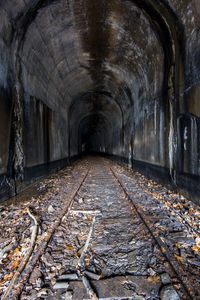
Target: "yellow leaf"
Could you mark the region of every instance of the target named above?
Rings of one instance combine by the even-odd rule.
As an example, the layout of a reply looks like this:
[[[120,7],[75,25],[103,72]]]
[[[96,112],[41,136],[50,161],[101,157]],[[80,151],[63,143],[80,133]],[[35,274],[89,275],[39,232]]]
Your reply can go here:
[[[196,244],[191,247],[193,251],[198,252],[196,253],[200,253],[200,246],[199,248]]]
[[[178,282],[178,284],[173,284],[174,287],[178,290],[179,290],[181,286]]]
[[[159,276],[155,275],[153,276],[149,276],[147,280],[149,282],[156,282],[160,280],[160,276],[158,275]]]
[[[181,245],[177,242],[176,241],[175,246],[180,249],[181,247]]]
[[[200,247],[200,237],[197,237],[195,240],[197,246]]]
[[[166,250],[162,245],[161,248],[162,252],[164,252],[165,254]]]
[[[89,266],[90,264],[90,260],[89,258],[86,262],[86,266]]]
[[[173,205],[176,209],[176,207],[183,208],[183,205],[179,203]]]
[[[0,280],[0,287],[4,285],[5,281],[4,280]]]
[[[10,267],[14,269],[18,268],[19,265],[22,259],[23,258],[19,257],[17,258],[13,261],[10,263]]]
[[[183,258],[182,257],[175,254],[174,253],[174,257],[179,261],[183,262]]]
[[[66,246],[65,248],[68,250],[74,250],[74,247],[72,246]]]
[[[172,198],[176,197],[176,195],[174,194],[170,194],[169,197]]]
[[[13,257],[16,257],[20,255],[20,252],[21,246],[16,247],[14,250],[11,250],[8,256],[9,260],[12,260]]]
[[[4,280],[4,281],[8,281],[12,279],[13,275],[13,271],[12,273],[6,274],[5,273]]]

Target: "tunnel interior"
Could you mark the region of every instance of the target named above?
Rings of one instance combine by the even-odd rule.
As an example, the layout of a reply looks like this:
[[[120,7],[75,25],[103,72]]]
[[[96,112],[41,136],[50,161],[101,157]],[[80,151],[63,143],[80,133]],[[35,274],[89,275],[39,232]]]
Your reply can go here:
[[[142,1],[134,0],[67,0],[29,0],[25,1],[8,1],[0,2],[1,25],[0,30],[0,122],[1,126],[0,139],[0,199],[10,197],[25,187],[26,183],[37,177],[48,173],[53,169],[64,166],[84,153],[93,152],[102,153],[123,161],[148,175],[158,178],[190,193],[194,199],[199,199],[200,189],[197,185],[200,177],[200,91],[199,38],[198,21],[200,13],[200,7],[197,1],[182,1],[180,5],[178,0],[165,1],[147,0]]]
[[[96,152],[96,153],[105,151],[106,147],[106,137],[108,141],[110,139],[105,135],[109,135],[109,127],[107,123],[107,120],[100,115],[96,114],[92,114],[92,115],[87,117],[82,120],[81,121],[79,125],[78,140],[79,145],[78,149],[80,153],[83,152],[87,153]]]

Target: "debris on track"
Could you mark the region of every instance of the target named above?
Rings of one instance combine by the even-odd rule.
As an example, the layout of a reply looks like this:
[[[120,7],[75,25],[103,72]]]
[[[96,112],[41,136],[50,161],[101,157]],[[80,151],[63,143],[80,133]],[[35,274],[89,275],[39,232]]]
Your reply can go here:
[[[200,237],[199,233],[200,207],[178,194],[174,194],[165,187],[150,180],[137,172],[129,171],[121,166],[107,159],[92,157],[77,162],[73,167],[69,167],[42,181],[19,196],[0,205],[1,218],[0,255],[0,296],[3,297],[14,275],[22,264],[25,256],[29,251],[32,228],[31,218],[27,213],[27,208],[31,206],[31,211],[38,223],[38,232],[33,250],[28,261],[6,299],[13,299],[19,295],[19,299],[53,299],[136,299],[140,300],[161,299],[200,299],[200,277],[199,273],[200,261]]]

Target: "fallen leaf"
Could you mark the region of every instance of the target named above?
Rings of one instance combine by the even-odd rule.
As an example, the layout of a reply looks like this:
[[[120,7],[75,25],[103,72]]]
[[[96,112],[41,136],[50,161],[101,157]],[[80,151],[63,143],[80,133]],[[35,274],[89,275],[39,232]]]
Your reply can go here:
[[[4,279],[4,281],[8,281],[12,279],[13,275],[13,272],[12,272],[8,274],[5,274]]]
[[[197,246],[200,247],[200,237],[197,237],[195,240]]]
[[[10,263],[10,267],[14,269],[17,269],[20,264],[20,263],[22,259],[22,257],[18,257]]]
[[[147,280],[149,282],[155,282],[160,281],[160,276],[159,275],[155,275],[153,276],[149,276]]]
[[[86,266],[90,266],[90,260],[89,258],[86,262]]]
[[[175,254],[174,253],[174,257],[179,261],[183,262],[183,258],[182,257]]]
[[[200,247],[195,244],[196,245],[194,245],[190,248],[194,251],[199,254],[200,252]]]
[[[175,246],[180,249],[181,247],[181,245],[177,242],[176,241]]]
[[[65,248],[68,250],[74,250],[74,247],[72,246],[66,246]]]
[[[183,208],[183,205],[179,203],[175,204],[172,206],[174,207],[177,208],[175,207]]]
[[[76,250],[75,252],[75,257],[78,258],[79,258],[78,252]]]

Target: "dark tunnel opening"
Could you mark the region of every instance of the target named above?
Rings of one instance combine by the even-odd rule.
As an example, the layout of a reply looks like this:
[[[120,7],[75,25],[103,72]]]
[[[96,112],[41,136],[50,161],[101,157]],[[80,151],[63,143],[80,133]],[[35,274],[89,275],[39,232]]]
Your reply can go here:
[[[69,149],[69,157],[75,157],[83,153],[89,153],[93,152],[100,153],[109,153],[111,154],[115,151],[119,153],[121,144],[122,146],[123,118],[122,110],[115,100],[111,98],[109,94],[105,92],[101,93],[94,91],[79,96],[72,104],[69,111],[69,124],[70,130]]]
[[[109,127],[106,121],[102,116],[97,114],[94,114],[81,120],[79,127],[78,139],[79,139],[78,143],[79,143],[78,147],[80,153],[96,153],[105,152],[107,148],[108,145],[109,147]]]

